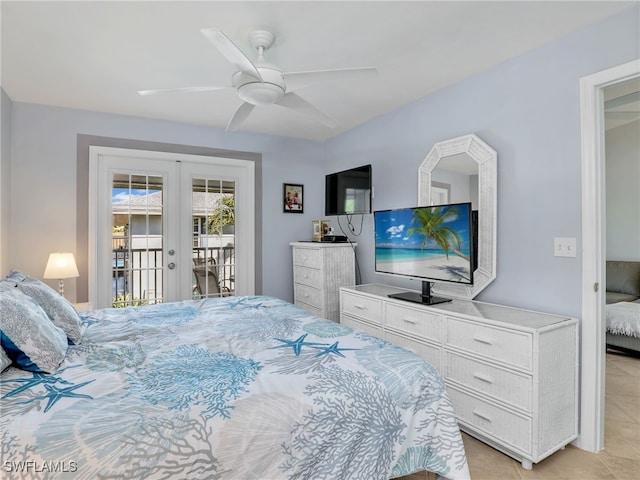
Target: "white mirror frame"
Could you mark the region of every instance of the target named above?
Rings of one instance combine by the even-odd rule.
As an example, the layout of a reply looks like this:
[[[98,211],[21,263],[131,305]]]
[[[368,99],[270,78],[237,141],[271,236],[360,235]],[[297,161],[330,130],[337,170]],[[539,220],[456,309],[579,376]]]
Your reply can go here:
[[[421,207],[430,205],[431,191],[431,174],[441,159],[454,155],[466,153],[470,158],[478,163],[478,261],[473,277],[474,285],[468,285],[445,282],[438,282],[433,284],[432,289],[436,293],[451,297],[472,299],[488,286],[496,277],[497,199],[497,153],[473,133],[459,137],[443,141],[435,144],[418,169],[418,203]]]

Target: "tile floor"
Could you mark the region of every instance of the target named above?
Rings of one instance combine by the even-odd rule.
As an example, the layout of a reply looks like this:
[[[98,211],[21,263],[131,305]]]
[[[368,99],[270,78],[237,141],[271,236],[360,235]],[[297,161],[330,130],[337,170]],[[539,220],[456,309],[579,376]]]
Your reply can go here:
[[[523,469],[520,463],[465,434],[463,436],[472,480],[640,480],[640,358],[609,352],[607,356],[606,373],[605,430],[605,450],[599,453],[591,453],[580,450],[570,445],[564,450],[557,452],[536,465],[529,471]],[[398,480],[435,480],[435,475],[424,472],[403,477]]]

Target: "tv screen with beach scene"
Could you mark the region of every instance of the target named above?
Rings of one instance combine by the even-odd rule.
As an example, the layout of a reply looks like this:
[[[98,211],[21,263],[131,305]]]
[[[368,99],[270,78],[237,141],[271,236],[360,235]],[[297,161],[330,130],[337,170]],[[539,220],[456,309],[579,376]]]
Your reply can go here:
[[[473,284],[473,232],[471,203],[453,204],[375,211],[374,216],[375,248],[375,272],[406,276],[423,279],[423,295],[429,296],[431,282],[452,282],[466,284]],[[421,303],[431,303],[422,298]]]

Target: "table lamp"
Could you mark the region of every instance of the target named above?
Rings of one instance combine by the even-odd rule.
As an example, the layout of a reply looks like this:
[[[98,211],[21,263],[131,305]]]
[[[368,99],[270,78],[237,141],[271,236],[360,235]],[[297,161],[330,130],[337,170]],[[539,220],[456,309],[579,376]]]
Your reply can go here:
[[[64,283],[63,279],[68,278],[79,277],[79,274],[74,257],[72,253],[51,253],[48,260],[43,277],[46,279],[59,279],[59,294],[64,297]]]

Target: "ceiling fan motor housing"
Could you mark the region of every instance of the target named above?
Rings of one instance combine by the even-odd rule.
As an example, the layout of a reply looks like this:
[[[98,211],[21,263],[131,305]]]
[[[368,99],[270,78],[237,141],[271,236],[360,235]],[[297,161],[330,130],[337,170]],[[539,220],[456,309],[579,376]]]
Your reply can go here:
[[[254,105],[270,105],[275,103],[285,95],[285,83],[281,71],[275,68],[264,66],[255,66],[265,82],[262,82],[258,79],[242,72],[237,72],[233,75],[232,80],[233,85],[237,90],[238,94],[242,100]]]

